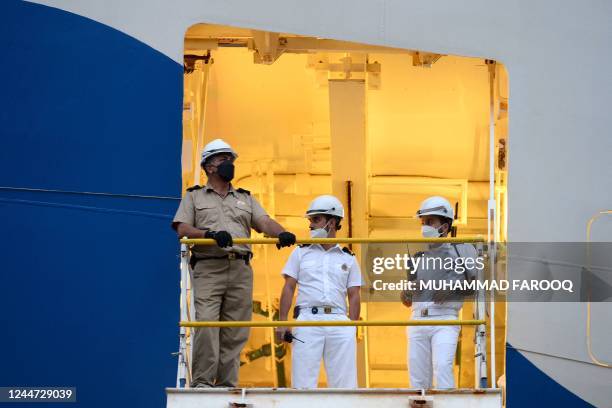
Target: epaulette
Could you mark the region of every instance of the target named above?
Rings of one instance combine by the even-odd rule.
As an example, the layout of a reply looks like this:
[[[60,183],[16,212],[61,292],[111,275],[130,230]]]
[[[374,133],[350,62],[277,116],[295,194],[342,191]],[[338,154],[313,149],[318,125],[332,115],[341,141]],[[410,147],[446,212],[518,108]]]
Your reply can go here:
[[[197,190],[202,188],[202,186],[198,185],[194,185],[194,186],[187,188],[187,191],[191,192],[192,191]]]
[[[356,256],[355,255],[348,247],[344,247],[343,246],[342,251],[352,256]]]
[[[304,247],[308,247],[312,244],[300,244],[297,246],[301,248]]]
[[[248,195],[250,195],[250,191],[242,188],[239,188],[235,190],[240,193],[244,193]]]

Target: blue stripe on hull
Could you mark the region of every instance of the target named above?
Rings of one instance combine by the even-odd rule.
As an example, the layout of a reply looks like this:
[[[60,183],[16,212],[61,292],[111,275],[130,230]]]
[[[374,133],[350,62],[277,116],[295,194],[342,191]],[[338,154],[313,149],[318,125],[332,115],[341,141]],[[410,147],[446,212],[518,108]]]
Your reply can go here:
[[[576,408],[593,406],[568,390],[555,381],[531,362],[517,350],[513,348],[510,344],[506,344],[506,363],[507,407],[512,408],[535,407],[569,407]]]
[[[1,261],[0,312],[2,329],[0,340],[0,384],[27,386],[77,386],[77,406],[92,407],[135,406],[157,407],[166,405],[163,387],[175,384],[176,358],[170,354],[178,349],[178,243],[169,225],[180,195],[182,67],[165,56],[129,36],[94,21],[53,8],[16,1],[3,1],[0,7],[0,39],[2,46],[0,117],[0,186],[73,191],[69,193],[0,189]],[[78,192],[104,192],[112,195],[91,195]],[[128,197],[123,194],[166,197]]]

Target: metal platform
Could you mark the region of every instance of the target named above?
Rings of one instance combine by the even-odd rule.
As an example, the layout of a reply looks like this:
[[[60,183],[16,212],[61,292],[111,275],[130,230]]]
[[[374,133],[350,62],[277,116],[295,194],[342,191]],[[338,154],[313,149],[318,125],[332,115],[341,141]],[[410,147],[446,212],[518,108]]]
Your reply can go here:
[[[322,388],[308,390],[268,388],[205,388],[189,389],[167,388],[167,408],[200,408],[204,407],[219,408],[237,407],[312,408],[332,407],[337,408],[378,408],[382,406],[434,408],[502,408],[502,393],[500,389],[483,389],[429,390],[423,394],[421,390],[392,388],[384,389],[355,389],[351,390]]]

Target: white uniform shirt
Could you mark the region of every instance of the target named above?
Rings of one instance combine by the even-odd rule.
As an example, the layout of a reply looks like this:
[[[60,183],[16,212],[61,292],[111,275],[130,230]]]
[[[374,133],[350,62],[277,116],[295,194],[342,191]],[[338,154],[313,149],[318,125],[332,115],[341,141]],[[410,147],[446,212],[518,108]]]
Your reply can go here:
[[[346,304],[347,288],[362,285],[361,272],[355,256],[343,251],[338,244],[326,251],[321,245],[316,245],[299,246],[294,249],[281,273],[297,280],[298,284],[298,293],[296,305],[301,307],[324,306],[330,306],[340,308],[346,313]]]
[[[432,248],[424,253],[426,257],[439,258],[452,258],[456,259],[457,257],[477,259],[478,255],[476,248],[470,244],[453,244],[446,243]],[[413,312],[419,313],[421,309],[451,309],[457,312],[462,308],[463,301],[452,300],[437,304],[431,300],[434,292],[426,290],[412,296],[412,306]],[[477,278],[477,269],[466,267],[464,272],[460,274],[455,273],[453,270],[449,270],[432,268],[428,270],[417,270],[417,280],[465,280],[466,278],[471,280]]]

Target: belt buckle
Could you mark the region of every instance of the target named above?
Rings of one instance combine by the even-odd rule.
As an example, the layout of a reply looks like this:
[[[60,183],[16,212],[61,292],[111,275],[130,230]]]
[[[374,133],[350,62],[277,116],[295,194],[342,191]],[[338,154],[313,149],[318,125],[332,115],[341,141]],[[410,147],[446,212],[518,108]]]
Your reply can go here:
[[[228,254],[228,258],[229,260],[233,260],[237,259],[237,254],[233,252],[229,252]]]
[[[313,314],[317,314],[318,312],[318,308],[316,307],[312,307],[311,309],[311,313]]]
[[[421,317],[427,317],[428,315],[428,310],[427,308],[420,310]]]
[[[332,312],[332,308],[330,307],[324,307],[324,313],[327,314],[331,314]]]

